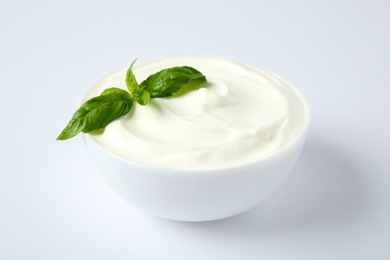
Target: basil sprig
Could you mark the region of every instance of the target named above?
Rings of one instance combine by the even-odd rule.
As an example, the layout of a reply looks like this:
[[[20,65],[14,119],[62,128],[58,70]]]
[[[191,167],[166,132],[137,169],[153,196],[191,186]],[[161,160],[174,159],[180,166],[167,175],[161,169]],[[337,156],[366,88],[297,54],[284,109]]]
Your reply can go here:
[[[142,105],[147,105],[151,98],[161,98],[168,97],[180,90],[182,86],[193,81],[205,82],[206,78],[202,73],[191,67],[186,66],[178,67],[174,67],[162,70],[150,76],[139,85],[132,70],[135,60],[134,60],[127,71],[126,76],[126,83],[128,91],[119,88],[113,87],[105,89],[99,96],[91,98],[87,101],[76,111],[66,127],[65,127],[57,138],[57,140],[66,140],[75,136],[81,132],[86,133],[103,129],[111,122],[127,114],[134,107],[134,101]]]

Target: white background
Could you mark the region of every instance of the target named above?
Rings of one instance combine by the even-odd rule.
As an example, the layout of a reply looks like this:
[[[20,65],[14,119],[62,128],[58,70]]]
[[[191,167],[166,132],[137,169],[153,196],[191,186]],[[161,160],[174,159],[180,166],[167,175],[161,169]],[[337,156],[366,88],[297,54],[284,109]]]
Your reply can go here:
[[[0,260],[46,259],[190,259],[390,259],[390,74],[390,2],[386,0],[256,1],[213,1],[209,0],[187,1],[9,1],[0,3],[0,233]],[[273,71],[291,81],[304,93],[312,109],[312,123],[307,143],[296,167],[284,184],[256,208],[238,216],[219,221],[200,223],[183,223],[159,219],[139,212],[110,190],[97,174],[87,155],[80,136],[65,142],[54,141],[77,107],[84,92],[94,81],[111,70],[128,65],[136,56],[140,61],[175,54],[206,55],[236,60]]]

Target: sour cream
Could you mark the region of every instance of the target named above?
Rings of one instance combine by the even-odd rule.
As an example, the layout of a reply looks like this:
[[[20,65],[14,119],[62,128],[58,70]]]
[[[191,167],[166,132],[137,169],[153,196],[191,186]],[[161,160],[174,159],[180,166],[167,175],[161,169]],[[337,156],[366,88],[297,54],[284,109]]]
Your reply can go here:
[[[255,67],[221,59],[198,57],[173,57],[136,63],[133,68],[137,81],[141,82],[149,76],[163,69],[176,66],[191,66],[203,73],[208,81],[197,85],[188,85],[185,93],[180,93],[172,97],[151,99],[149,105],[143,106],[136,104],[129,114],[109,124],[102,134],[91,135],[92,139],[102,147],[112,153],[135,163],[173,169],[195,170],[225,168],[253,162],[272,155],[292,143],[303,129],[305,119],[304,106],[300,94],[281,78],[271,73]],[[111,73],[94,84],[85,95],[83,101],[98,95],[106,88],[115,86],[126,89],[125,79],[127,67]]]

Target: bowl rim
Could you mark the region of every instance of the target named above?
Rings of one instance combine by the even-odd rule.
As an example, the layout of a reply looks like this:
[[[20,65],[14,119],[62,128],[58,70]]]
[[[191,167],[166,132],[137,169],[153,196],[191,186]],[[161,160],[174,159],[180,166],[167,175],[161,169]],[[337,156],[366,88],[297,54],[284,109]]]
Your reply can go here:
[[[266,156],[256,160],[245,163],[230,166],[206,169],[177,169],[168,167],[158,166],[136,162],[122,157],[104,148],[91,137],[89,133],[81,135],[85,144],[88,148],[87,140],[89,140],[95,144],[101,151],[112,157],[125,163],[130,164],[135,167],[147,169],[152,172],[156,171],[168,171],[182,174],[189,173],[187,174],[194,173],[199,174],[203,172],[205,173],[227,171],[235,170],[240,168],[251,167],[260,163],[272,160],[288,151],[299,142],[303,139],[305,139],[309,130],[311,119],[311,110],[306,98],[296,86],[281,76],[273,72],[267,71],[286,84],[291,89],[301,102],[304,114],[304,120],[302,128],[292,141],[283,147],[272,153]],[[199,56],[185,56],[181,55],[179,56],[170,56],[164,58],[185,57],[189,57],[221,59],[222,58]],[[107,74],[113,73],[124,68],[120,68],[115,70],[114,70]],[[91,87],[89,87],[85,93],[89,91]],[[251,66],[257,68],[256,66],[250,65]],[[151,60],[145,62],[151,62]]]

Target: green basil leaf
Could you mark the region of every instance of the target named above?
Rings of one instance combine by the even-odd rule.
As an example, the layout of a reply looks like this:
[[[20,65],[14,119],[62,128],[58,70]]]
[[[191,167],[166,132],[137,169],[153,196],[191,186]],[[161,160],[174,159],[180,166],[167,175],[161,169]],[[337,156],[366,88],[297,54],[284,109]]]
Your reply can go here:
[[[144,106],[147,105],[150,100],[150,94],[149,92],[145,90],[141,90],[140,94],[139,95],[135,97],[135,99],[139,104]]]
[[[191,67],[184,66],[182,67],[175,67],[162,70],[150,76],[139,85],[140,89],[145,90],[150,93],[150,98],[156,98],[167,97],[178,91],[183,85],[188,83],[194,80],[206,81],[206,77],[202,73]]]
[[[150,94],[144,89],[140,87],[138,83],[132,70],[132,68],[136,60],[134,60],[127,71],[126,76],[126,84],[129,91],[134,99],[141,105],[145,105],[149,102],[150,98]]]
[[[136,58],[131,64],[128,69],[126,75],[126,84],[129,91],[132,94],[137,91],[138,88],[139,90],[139,86],[134,74],[132,70],[132,68],[135,62],[136,62]]]
[[[64,140],[72,138],[81,132],[88,133],[93,131],[102,129],[114,120],[128,113],[131,109],[133,105],[133,101],[130,95],[127,91],[115,87],[109,88],[103,91],[101,95],[90,99],[83,104],[74,114],[68,124],[57,138],[57,140]]]

